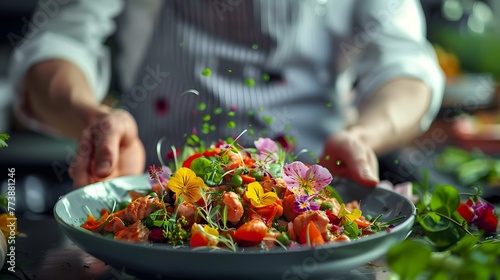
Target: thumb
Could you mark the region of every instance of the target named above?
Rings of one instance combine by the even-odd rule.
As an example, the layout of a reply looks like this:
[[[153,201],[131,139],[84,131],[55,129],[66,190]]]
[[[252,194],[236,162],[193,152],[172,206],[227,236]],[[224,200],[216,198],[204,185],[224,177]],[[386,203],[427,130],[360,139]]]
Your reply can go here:
[[[367,186],[375,186],[379,183],[379,179],[378,175],[376,175],[375,171],[368,164],[364,163],[359,165],[355,168],[353,170],[354,174],[352,174],[353,179],[354,179],[360,183]]]
[[[101,143],[96,143],[95,152],[95,167],[94,173],[97,177],[104,178],[112,174],[117,165],[119,149],[120,141],[120,135],[117,133],[107,133],[102,139]]]

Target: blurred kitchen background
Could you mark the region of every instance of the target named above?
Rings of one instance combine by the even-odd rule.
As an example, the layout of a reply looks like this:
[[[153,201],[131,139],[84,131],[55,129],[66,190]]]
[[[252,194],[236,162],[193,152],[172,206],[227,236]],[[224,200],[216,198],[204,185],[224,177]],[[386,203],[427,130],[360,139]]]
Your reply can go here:
[[[500,145],[500,119],[498,111],[499,101],[497,84],[500,79],[500,0],[421,0],[427,20],[428,30],[428,37],[436,49],[440,63],[447,76],[447,87],[442,109],[440,114],[441,118],[454,118],[460,115],[464,116],[465,123],[462,130],[454,131],[463,141],[457,142],[467,148],[474,146],[481,146],[485,139],[489,149],[487,153],[498,154]],[[12,114],[12,99],[6,76],[9,57],[13,50],[12,34],[20,36],[23,32],[36,4],[37,0],[23,0],[19,1],[0,1],[0,132],[8,132],[11,136],[8,148],[0,149],[0,192],[6,189],[7,168],[16,168],[17,211],[26,210],[33,213],[47,213],[52,211],[52,206],[59,196],[71,190],[71,183],[67,171],[75,145],[74,141],[52,138],[29,131],[15,120]],[[391,170],[394,156],[381,160],[381,167]],[[400,162],[401,153],[395,156]],[[456,123],[447,122],[450,127]]]

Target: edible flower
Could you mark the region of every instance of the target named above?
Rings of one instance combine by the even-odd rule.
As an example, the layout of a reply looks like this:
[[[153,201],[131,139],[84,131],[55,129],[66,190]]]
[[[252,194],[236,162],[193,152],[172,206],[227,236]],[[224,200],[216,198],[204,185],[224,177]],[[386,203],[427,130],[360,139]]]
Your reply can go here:
[[[320,204],[313,200],[315,196],[300,195],[296,196],[295,202],[294,200],[293,211],[297,213],[301,213],[306,212],[312,210],[320,210]]]
[[[279,148],[275,141],[269,138],[260,138],[255,141],[254,140],[254,144],[257,149],[259,153],[258,157],[263,160],[267,162],[277,162],[279,158],[278,157]]]
[[[362,213],[361,210],[357,209],[355,209],[351,212],[348,210],[346,208],[344,203],[342,203],[339,212],[338,217],[341,221],[342,224],[345,225],[361,217]]]
[[[154,185],[161,182],[163,184],[167,183],[169,179],[169,175],[173,173],[172,172],[170,168],[166,166],[157,166],[153,164],[153,165],[149,166],[148,171],[150,179],[150,185]]]
[[[264,192],[264,190],[262,186],[261,186],[259,182],[253,182],[249,184],[248,185],[248,189],[245,193],[246,196],[254,207],[259,208],[267,206],[273,204],[278,198],[276,193],[272,192]]]
[[[204,182],[202,178],[196,176],[196,175],[190,168],[182,167],[176,171],[170,179],[167,184],[168,188],[174,192],[177,198],[182,197],[186,202],[191,203],[197,202],[198,200],[202,198],[201,189],[204,185]]]
[[[484,230],[485,232],[492,233],[496,232],[498,224],[498,220],[494,213],[494,206],[488,203],[477,200],[475,204],[471,204],[473,203],[470,199],[467,203],[473,205],[470,205],[474,211],[475,216],[473,218],[471,222],[475,223],[480,230]]]
[[[283,171],[284,171],[283,178],[287,184],[287,188],[293,193],[297,195],[312,195],[317,193],[331,182],[332,176],[330,172],[326,168],[319,165],[313,165],[308,167],[303,163],[299,161],[294,162],[284,166]]]

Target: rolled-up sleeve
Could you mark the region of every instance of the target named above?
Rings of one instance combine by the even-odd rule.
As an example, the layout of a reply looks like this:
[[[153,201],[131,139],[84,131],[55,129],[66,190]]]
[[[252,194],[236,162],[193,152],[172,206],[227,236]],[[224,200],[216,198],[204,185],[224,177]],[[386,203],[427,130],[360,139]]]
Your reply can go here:
[[[81,69],[98,100],[102,100],[107,93],[111,73],[108,50],[102,43],[115,31],[114,17],[119,14],[123,7],[122,0],[85,0],[63,1],[49,0],[47,1],[40,1],[25,32],[22,37],[22,41],[14,48],[9,69],[9,79],[15,91],[19,91],[19,87],[23,77],[29,68],[36,63],[50,59],[62,59],[70,61]]]
[[[355,47],[361,52],[356,65],[356,72],[358,79],[357,90],[361,104],[368,96],[390,80],[401,77],[410,77],[422,80],[430,89],[432,94],[430,106],[421,123],[422,131],[427,129],[439,110],[444,89],[444,76],[437,62],[434,50],[426,38],[425,18],[418,1],[414,0],[408,0],[374,1],[359,1],[355,14]]]

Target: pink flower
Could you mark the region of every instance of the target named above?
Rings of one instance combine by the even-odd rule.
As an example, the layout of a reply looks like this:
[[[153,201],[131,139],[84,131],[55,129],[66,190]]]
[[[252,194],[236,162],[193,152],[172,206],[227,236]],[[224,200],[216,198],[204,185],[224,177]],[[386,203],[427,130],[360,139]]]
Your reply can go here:
[[[257,149],[259,153],[258,157],[263,160],[267,162],[275,162],[279,160],[279,155],[278,157],[279,149],[279,148],[275,141],[269,138],[260,138],[255,141],[254,140],[254,144]]]
[[[283,169],[283,179],[287,184],[287,188],[292,192],[298,195],[304,194],[309,196],[317,193],[331,182],[333,178],[330,172],[325,167],[318,165],[312,165],[311,167],[307,167],[304,163],[297,161],[292,163],[285,165]]]

